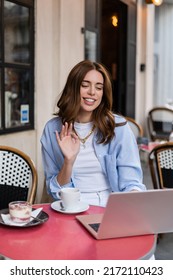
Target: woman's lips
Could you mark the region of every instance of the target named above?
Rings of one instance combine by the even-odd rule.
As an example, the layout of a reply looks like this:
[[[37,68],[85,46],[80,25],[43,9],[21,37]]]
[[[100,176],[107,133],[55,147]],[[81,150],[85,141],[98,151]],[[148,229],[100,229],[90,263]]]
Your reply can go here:
[[[94,104],[95,100],[96,99],[88,98],[83,98],[85,103],[85,104],[92,105]]]

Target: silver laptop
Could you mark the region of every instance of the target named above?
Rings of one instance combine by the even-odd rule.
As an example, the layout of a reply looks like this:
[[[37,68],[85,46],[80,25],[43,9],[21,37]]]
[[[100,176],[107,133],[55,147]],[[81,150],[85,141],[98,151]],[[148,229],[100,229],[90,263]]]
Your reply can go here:
[[[103,214],[85,214],[76,216],[77,220],[97,239],[105,239],[123,237],[141,235],[163,233],[169,232],[173,232],[173,189],[166,189],[162,190],[150,190],[142,192],[115,193],[111,193],[108,200],[107,205],[105,209]]]

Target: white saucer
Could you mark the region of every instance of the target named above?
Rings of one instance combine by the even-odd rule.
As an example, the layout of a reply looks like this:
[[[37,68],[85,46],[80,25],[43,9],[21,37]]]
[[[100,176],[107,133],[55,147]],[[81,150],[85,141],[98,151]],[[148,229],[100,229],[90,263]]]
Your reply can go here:
[[[51,204],[51,208],[55,210],[56,211],[66,214],[74,214],[83,212],[89,209],[89,205],[86,203],[81,201],[77,204],[75,209],[67,210],[63,210],[60,205],[60,201],[56,201]]]

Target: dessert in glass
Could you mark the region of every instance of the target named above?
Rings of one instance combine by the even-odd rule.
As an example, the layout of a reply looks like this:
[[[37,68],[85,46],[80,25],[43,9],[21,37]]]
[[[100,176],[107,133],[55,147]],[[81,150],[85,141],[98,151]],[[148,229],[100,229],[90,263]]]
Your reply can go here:
[[[13,222],[20,223],[26,223],[30,221],[32,209],[32,205],[29,202],[25,201],[14,201],[9,203],[9,211],[10,217]]]

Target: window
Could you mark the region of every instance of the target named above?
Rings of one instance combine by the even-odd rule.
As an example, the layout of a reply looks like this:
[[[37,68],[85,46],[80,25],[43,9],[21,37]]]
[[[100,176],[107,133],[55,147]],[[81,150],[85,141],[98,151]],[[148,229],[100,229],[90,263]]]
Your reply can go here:
[[[99,61],[100,59],[99,40],[100,40],[99,36],[100,28],[100,13],[101,1],[99,0],[85,0],[85,59],[89,59],[93,61]]]
[[[153,77],[153,106],[161,106],[165,105],[173,109],[173,85],[172,81],[173,71],[173,54],[172,50],[173,38],[172,32],[173,18],[173,2],[168,3],[162,3],[164,4],[155,8],[155,27],[154,32],[155,30],[154,43],[154,67],[153,72],[154,70]]]
[[[0,134],[26,130],[34,128],[34,0],[13,0],[15,1],[0,0],[0,75]]]

